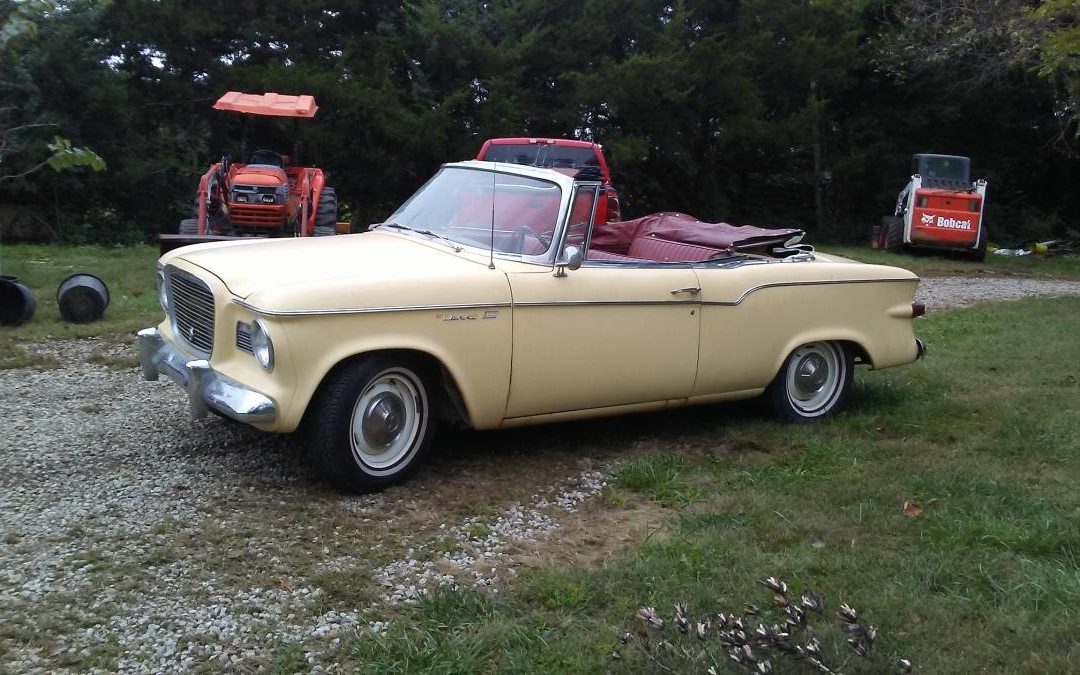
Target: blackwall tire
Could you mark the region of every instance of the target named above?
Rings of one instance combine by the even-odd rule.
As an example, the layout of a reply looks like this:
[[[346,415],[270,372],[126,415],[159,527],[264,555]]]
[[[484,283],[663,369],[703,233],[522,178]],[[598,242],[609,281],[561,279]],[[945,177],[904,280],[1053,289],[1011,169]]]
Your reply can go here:
[[[896,217],[887,224],[884,236],[884,248],[889,251],[897,252],[903,248],[903,221],[902,217]]]
[[[330,187],[324,187],[320,195],[316,208],[315,226],[312,233],[316,236],[324,236],[328,234],[336,234],[336,230],[338,211],[338,205],[336,195],[336,191]],[[322,234],[317,233],[322,228]]]
[[[361,493],[376,491],[402,481],[419,466],[430,447],[436,426],[434,393],[426,382],[424,369],[408,360],[379,357],[365,357],[341,368],[330,375],[315,399],[306,426],[314,459],[325,478],[344,490]]]
[[[776,377],[766,390],[765,398],[773,412],[784,420],[800,423],[810,422],[830,416],[844,407],[850,397],[854,368],[853,353],[842,344],[837,342],[815,342],[798,347],[788,356]]]

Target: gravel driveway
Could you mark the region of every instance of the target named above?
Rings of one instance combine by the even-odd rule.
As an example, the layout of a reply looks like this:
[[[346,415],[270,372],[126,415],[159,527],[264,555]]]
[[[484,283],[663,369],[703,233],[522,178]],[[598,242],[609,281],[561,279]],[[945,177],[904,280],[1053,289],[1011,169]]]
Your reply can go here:
[[[316,670],[331,668],[343,640],[381,630],[393,607],[438,584],[496,587],[513,576],[521,554],[579,528],[597,533],[602,515],[592,498],[604,487],[606,457],[583,452],[581,437],[594,428],[608,437],[615,428],[596,421],[571,433],[505,432],[465,435],[460,449],[406,485],[369,497],[344,496],[327,488],[313,476],[296,439],[265,434],[216,418],[192,422],[187,417],[183,391],[168,382],[143,383],[134,368],[117,369],[86,361],[90,356],[130,354],[131,346],[86,340],[40,345],[61,363],[60,368],[0,370],[0,671],[25,672],[111,670],[130,672],[182,672],[198,667],[255,670],[291,658]],[[1046,295],[1080,295],[1080,283],[1017,279],[924,279],[918,297],[936,310],[985,300]],[[633,446],[648,432],[631,429],[613,445]],[[627,523],[613,523],[612,532],[626,530]]]

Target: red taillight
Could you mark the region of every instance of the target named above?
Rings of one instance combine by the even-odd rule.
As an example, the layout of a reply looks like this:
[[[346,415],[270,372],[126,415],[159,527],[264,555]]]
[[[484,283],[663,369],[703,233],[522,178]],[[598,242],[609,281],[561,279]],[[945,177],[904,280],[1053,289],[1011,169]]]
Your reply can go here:
[[[912,317],[915,318],[919,317],[924,316],[926,312],[926,308],[924,303],[914,302],[912,304]]]

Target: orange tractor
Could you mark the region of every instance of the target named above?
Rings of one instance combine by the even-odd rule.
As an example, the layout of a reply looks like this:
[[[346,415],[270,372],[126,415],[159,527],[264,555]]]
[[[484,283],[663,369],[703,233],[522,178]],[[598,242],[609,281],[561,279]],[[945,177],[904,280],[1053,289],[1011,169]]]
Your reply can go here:
[[[244,128],[241,144],[241,162],[233,162],[227,153],[219,161],[211,165],[200,179],[196,201],[196,217],[180,221],[177,235],[161,235],[161,252],[189,244],[251,236],[325,236],[338,234],[338,206],[334,189],[325,185],[325,175],[320,168],[296,166],[299,145],[295,143],[292,158],[272,150],[256,150],[247,154],[247,116],[261,116],[294,119],[313,118],[319,107],[311,95],[251,94],[228,92],[214,103],[214,109],[244,114]]]
[[[908,184],[898,195],[894,216],[884,218],[880,227],[876,228],[872,242],[874,247],[889,250],[899,250],[903,248],[924,248],[965,253],[980,261],[985,258],[987,243],[985,224],[983,220],[987,184],[986,180],[971,181],[970,172],[971,161],[969,157],[923,153],[912,156],[913,174]]]

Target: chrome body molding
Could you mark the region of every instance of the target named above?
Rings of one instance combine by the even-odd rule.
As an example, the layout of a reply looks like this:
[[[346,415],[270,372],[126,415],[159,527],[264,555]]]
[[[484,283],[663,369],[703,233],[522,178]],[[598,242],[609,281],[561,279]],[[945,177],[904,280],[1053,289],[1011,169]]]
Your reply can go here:
[[[831,280],[816,280],[781,282],[771,282],[759,284],[749,288],[736,299],[731,301],[702,301],[701,304],[709,306],[735,306],[741,304],[748,296],[757,291],[770,288],[802,286],[810,286],[844,284],[883,283],[912,282],[918,280],[907,278],[883,278],[881,279],[853,279]]]
[[[448,310],[489,309],[511,307],[511,303],[478,303],[392,306],[365,308],[345,308],[310,310],[292,310],[280,311],[263,309],[235,298],[234,303],[241,307],[259,315],[280,317],[322,315],[355,314]]]
[[[163,374],[187,389],[191,414],[194,419],[204,418],[211,409],[235,420],[251,424],[272,423],[277,417],[277,405],[271,398],[248,388],[244,385],[215,371],[206,359],[192,358],[165,341],[155,327],[140,330],[137,334],[137,343],[144,380],[155,381]]]
[[[511,308],[516,307],[600,306],[689,305],[724,306],[733,306],[741,304],[748,296],[757,291],[770,288],[781,287],[828,285],[838,284],[910,282],[915,280],[902,278],[887,278],[883,279],[819,280],[762,283],[749,288],[736,299],[729,301],[683,300],[648,300],[594,301],[584,300],[529,302],[446,304],[390,306],[359,308],[344,308],[309,310],[271,310],[263,309],[239,299],[234,299],[233,303],[258,315],[279,317],[325,315],[338,315],[380,313],[426,311]],[[676,290],[689,292],[689,288]]]

